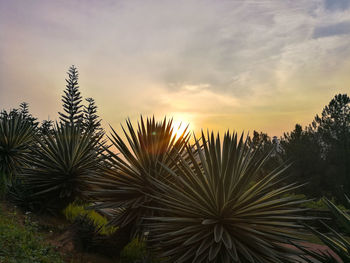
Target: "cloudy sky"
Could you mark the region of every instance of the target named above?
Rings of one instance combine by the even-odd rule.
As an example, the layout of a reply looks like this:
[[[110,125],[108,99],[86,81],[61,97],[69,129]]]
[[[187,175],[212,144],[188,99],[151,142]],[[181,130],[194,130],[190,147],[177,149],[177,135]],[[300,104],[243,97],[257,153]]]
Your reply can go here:
[[[0,0],[0,108],[13,108],[23,101],[29,102],[31,113],[41,119],[57,119],[57,112],[61,110],[60,97],[65,87],[66,70],[73,64],[78,68],[80,75],[79,84],[83,97],[94,97],[105,125],[111,124],[116,127],[128,117],[136,121],[139,115],[173,116],[176,122],[190,122],[195,132],[201,129],[249,131],[256,130],[267,132],[272,136],[293,129],[295,123],[308,124],[337,93],[350,93],[350,0],[221,0],[134,1],[100,0],[31,0]]]

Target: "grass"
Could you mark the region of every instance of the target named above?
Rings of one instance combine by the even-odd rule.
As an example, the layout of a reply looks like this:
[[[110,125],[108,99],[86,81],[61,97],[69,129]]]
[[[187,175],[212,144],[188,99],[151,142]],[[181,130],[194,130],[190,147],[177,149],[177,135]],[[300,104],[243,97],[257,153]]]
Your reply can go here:
[[[53,247],[46,244],[45,245],[43,236],[38,232],[36,224],[32,222],[28,216],[25,217],[24,224],[19,221],[15,211],[10,213],[6,212],[0,206],[0,262],[5,263],[56,263],[60,263],[64,262],[59,253],[55,251]]]

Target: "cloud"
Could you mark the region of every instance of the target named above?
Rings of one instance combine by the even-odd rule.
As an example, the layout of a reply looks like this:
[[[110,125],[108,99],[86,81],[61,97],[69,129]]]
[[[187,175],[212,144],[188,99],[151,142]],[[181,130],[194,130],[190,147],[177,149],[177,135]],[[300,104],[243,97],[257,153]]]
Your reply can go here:
[[[287,121],[293,122],[298,118],[312,117],[333,95],[345,89],[349,66],[344,62],[350,60],[350,14],[348,1],[326,0],[279,1],[273,0],[226,1],[196,0],[162,1],[54,1],[0,1],[0,10],[5,10],[0,18],[1,39],[0,44],[0,92],[9,96],[0,96],[0,104],[4,107],[12,107],[24,100],[33,105],[33,113],[41,118],[47,118],[47,112],[54,117],[59,109],[60,95],[64,87],[65,72],[70,64],[75,64],[79,69],[81,90],[83,97],[94,97],[99,107],[100,115],[110,123],[141,114],[187,112],[193,116],[200,116],[209,122],[228,127],[231,122],[247,125],[242,119],[260,121],[266,127],[270,125],[281,130]],[[40,102],[43,96],[37,94],[45,94],[45,103]],[[277,118],[288,118],[279,124]]]
[[[347,22],[342,22],[335,24],[328,25],[316,27],[314,30],[313,35],[314,38],[319,38],[333,36],[346,35],[350,34],[350,21],[345,21]]]
[[[324,4],[326,9],[332,11],[337,11],[342,10],[342,11],[346,9],[350,8],[350,1],[348,0],[324,0]]]

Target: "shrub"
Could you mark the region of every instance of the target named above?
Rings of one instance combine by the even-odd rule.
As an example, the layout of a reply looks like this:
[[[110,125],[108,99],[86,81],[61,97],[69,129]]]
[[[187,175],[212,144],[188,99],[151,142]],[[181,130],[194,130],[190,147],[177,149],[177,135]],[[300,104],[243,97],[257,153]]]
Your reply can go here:
[[[147,247],[145,240],[137,238],[134,238],[130,243],[125,246],[121,252],[120,257],[120,263],[156,263],[161,262],[161,261],[154,258],[150,251]]]
[[[89,133],[82,133],[80,128],[67,125],[63,125],[56,128],[52,133],[37,139],[38,147],[34,149],[33,153],[28,158],[32,166],[23,169],[20,175],[21,180],[24,182],[25,187],[33,193],[32,198],[36,201],[41,202],[43,207],[54,213],[60,212],[70,203],[82,195],[82,194],[89,186],[86,182],[87,178],[93,176],[96,172],[100,159],[100,153],[96,150],[101,136],[96,136]]]
[[[86,217],[94,226],[95,230],[99,230],[97,231],[102,235],[111,235],[118,229],[115,227],[107,225],[108,224],[108,220],[103,216],[95,211],[91,209],[87,209],[87,205],[78,205],[74,203],[71,203],[73,204],[69,204],[63,211],[63,213],[68,221],[73,222],[77,219]]]
[[[29,148],[33,143],[33,139],[35,128],[32,123],[27,120],[20,115],[15,115],[11,117],[1,117],[0,120],[0,190],[2,190],[0,194],[4,194],[7,186],[11,181],[14,176],[18,173],[21,167],[25,166],[27,159],[26,157],[30,150]]]

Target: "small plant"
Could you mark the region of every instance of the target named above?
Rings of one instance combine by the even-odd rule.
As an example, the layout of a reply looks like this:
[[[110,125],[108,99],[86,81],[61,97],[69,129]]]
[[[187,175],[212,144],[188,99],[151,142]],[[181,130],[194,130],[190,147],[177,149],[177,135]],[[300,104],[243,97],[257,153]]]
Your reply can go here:
[[[109,226],[108,224],[108,220],[103,216],[95,211],[91,209],[87,209],[87,205],[78,205],[74,203],[71,204],[69,204],[63,211],[63,213],[68,221],[73,222],[78,218],[86,217],[87,218],[91,221],[95,228],[102,235],[110,235],[114,233],[117,229],[117,227]]]
[[[155,259],[152,255],[150,251],[147,247],[145,240],[137,238],[134,238],[130,243],[125,246],[121,252],[120,257],[120,263],[157,263],[162,261]]]

